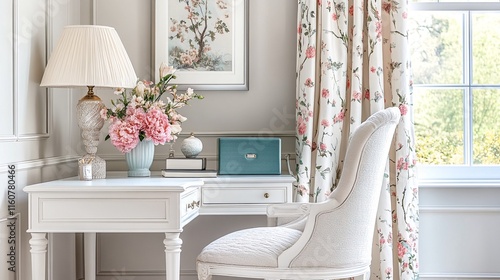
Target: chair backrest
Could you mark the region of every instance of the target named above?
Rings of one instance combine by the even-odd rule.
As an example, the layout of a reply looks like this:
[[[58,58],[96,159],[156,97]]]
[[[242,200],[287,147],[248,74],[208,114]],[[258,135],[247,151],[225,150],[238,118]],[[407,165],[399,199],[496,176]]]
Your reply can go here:
[[[400,111],[396,108],[390,108],[375,113],[364,122],[358,128],[352,135],[347,149],[342,173],[337,187],[326,202],[318,207],[322,210],[316,217],[312,234],[300,254],[291,262],[291,266],[311,266],[344,267],[360,265],[366,265],[370,263],[375,221],[382,184],[390,147],[396,126],[400,118]],[[315,261],[310,261],[312,255]]]

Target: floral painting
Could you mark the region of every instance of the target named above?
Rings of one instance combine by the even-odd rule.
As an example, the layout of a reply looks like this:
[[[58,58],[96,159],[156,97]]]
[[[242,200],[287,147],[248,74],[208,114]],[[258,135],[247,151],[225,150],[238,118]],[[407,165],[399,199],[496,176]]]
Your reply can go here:
[[[248,0],[155,0],[155,65],[157,70],[162,61],[176,69],[177,82],[181,89],[192,88],[196,90],[248,90]]]
[[[233,30],[232,19],[232,1],[228,0],[175,0],[169,2],[169,7],[170,15],[168,25],[169,33],[168,37],[169,43],[169,64],[179,70],[225,71],[232,71],[232,58],[233,46],[231,39]]]

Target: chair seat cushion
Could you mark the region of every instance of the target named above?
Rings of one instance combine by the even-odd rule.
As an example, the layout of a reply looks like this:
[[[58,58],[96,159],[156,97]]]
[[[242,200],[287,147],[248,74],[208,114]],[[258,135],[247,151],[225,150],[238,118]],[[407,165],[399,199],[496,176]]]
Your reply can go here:
[[[301,231],[293,229],[281,227],[258,227],[237,231],[224,236],[212,242],[204,248],[198,257],[198,261],[212,263],[252,266],[273,267],[277,267],[278,263],[278,256],[285,250],[295,243],[302,233]]]

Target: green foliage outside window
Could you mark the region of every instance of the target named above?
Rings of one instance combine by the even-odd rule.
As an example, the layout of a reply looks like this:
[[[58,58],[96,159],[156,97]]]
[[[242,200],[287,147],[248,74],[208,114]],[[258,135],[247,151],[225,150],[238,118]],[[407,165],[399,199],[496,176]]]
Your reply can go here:
[[[410,36],[412,50],[415,114],[415,131],[417,139],[417,154],[422,164],[500,164],[500,28],[500,14],[491,12],[475,12],[471,14],[471,28],[472,32],[471,43],[471,58],[464,54],[468,47],[464,47],[464,24],[468,19],[468,13],[458,12],[413,12],[413,30]],[[465,66],[470,64],[472,70],[471,74]],[[467,160],[468,154],[471,159]]]

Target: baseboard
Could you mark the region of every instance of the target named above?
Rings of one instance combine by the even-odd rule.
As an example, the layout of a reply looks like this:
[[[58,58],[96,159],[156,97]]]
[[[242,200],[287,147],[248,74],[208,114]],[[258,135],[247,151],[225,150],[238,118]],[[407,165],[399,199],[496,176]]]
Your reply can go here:
[[[164,277],[165,275],[165,271],[163,270],[159,271],[155,270],[141,271],[130,271],[123,269],[119,271],[118,270],[108,271],[99,271],[95,274],[98,276],[130,277],[147,277],[160,276]],[[194,279],[197,279],[197,272],[194,270],[181,270],[180,275],[183,279],[194,277]]]

